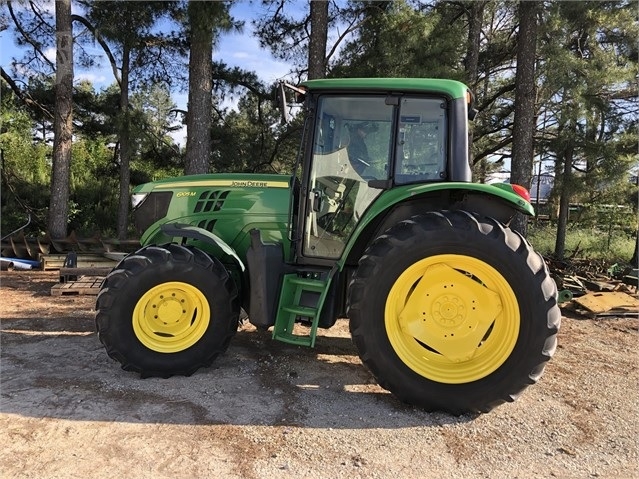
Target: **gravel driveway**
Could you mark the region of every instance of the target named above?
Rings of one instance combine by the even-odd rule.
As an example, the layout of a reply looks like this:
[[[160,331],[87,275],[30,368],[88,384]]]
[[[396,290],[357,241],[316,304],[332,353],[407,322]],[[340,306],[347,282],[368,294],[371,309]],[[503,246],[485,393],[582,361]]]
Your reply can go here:
[[[58,281],[57,272],[2,272],[0,290],[1,345],[0,478],[244,478],[366,478],[589,478],[638,478],[639,375],[637,358],[638,318],[595,320],[563,318],[558,350],[539,383],[526,390],[516,402],[503,405],[485,415],[456,417],[441,413],[425,413],[402,404],[376,384],[363,367],[350,340],[346,321],[340,320],[334,328],[321,332],[314,350],[278,343],[248,326],[238,333],[227,352],[211,367],[188,378],[140,379],[108,358],[93,329],[93,296],[49,296],[50,287]]]

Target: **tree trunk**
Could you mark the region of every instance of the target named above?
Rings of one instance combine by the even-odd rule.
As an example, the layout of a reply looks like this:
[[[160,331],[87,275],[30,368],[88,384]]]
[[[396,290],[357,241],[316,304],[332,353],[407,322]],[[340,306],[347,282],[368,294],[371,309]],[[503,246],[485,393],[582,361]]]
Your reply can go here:
[[[530,189],[533,171],[534,144],[533,139],[535,128],[536,111],[535,107],[536,101],[535,69],[536,57],[537,17],[540,5],[538,1],[519,1],[519,30],[517,38],[517,65],[515,83],[515,104],[511,169],[511,183],[518,184]],[[510,226],[526,237],[527,229],[527,215],[517,214]]]
[[[487,2],[484,0],[475,0],[470,2],[467,9],[468,27],[467,49],[464,64],[468,85],[474,88],[477,81],[478,73],[478,65],[480,48],[481,30],[483,23],[484,9]]]
[[[486,0],[474,0],[469,3],[467,10],[468,26],[467,49],[464,65],[466,73],[467,84],[473,89],[477,88],[478,69],[481,35],[481,29],[483,24],[484,10],[486,4]],[[474,163],[473,152],[473,132],[469,127],[468,134],[468,161],[471,169]],[[482,160],[481,170],[484,172],[486,160]],[[483,183],[486,175],[482,173],[480,181]]]
[[[326,49],[328,34],[328,22],[329,4],[328,0],[310,0],[310,7],[311,31],[309,40],[308,61],[308,80],[325,78],[326,72]]]
[[[190,38],[188,110],[187,117],[187,137],[185,161],[185,175],[208,173],[211,153],[211,140],[210,136],[212,111],[212,59],[213,29],[214,21],[207,2],[190,1],[188,7],[188,16],[191,33]]]
[[[55,5],[56,29],[56,75],[54,125],[54,137],[51,192],[48,222],[48,230],[51,237],[55,239],[60,239],[66,237],[69,212],[70,169],[72,150],[73,77],[73,43],[70,0],[56,0]]]
[[[635,234],[635,240],[636,238],[635,246],[632,258],[630,260],[630,264],[635,268],[639,267],[638,262],[639,264],[639,229],[638,229]]]
[[[560,188],[561,186],[556,241],[554,255],[556,259],[563,259],[565,254],[565,242],[569,212],[571,192],[571,187],[572,163],[574,151],[574,146],[573,142],[569,142],[563,154],[564,160],[563,170]]]
[[[118,215],[117,220],[117,237],[122,240],[127,238],[130,192],[130,159],[131,155],[130,132],[129,103],[129,79],[130,57],[130,47],[125,43],[123,47],[121,75],[120,114],[121,116],[119,126],[120,160],[120,170],[119,181],[120,185]]]

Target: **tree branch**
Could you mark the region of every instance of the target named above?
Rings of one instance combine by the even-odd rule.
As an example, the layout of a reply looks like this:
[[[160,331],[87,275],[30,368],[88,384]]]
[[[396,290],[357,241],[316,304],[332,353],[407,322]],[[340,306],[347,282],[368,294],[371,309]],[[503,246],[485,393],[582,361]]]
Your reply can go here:
[[[347,35],[348,35],[362,26],[367,20],[365,19],[358,22],[353,21],[349,27],[339,36],[328,53],[326,57],[326,61],[327,65],[330,59],[335,53],[338,47]]]
[[[30,95],[24,92],[20,89],[12,78],[8,75],[4,69],[0,67],[0,77],[5,80],[11,89],[22,102],[28,106],[37,108],[39,110],[48,118],[53,119],[53,114],[49,111],[42,105],[36,101],[32,99]]]
[[[45,55],[42,51],[39,43],[34,40],[23,28],[20,22],[14,13],[11,1],[7,1],[7,4],[10,15],[17,29],[20,33],[26,42],[32,46],[34,50],[51,69],[55,71],[55,66]]]
[[[498,143],[476,155],[474,159],[473,164],[478,163],[481,159],[485,158],[494,153],[498,151],[502,148],[512,143],[512,138],[513,137],[509,136]]]
[[[175,108],[172,109],[168,111],[169,114],[174,113],[179,113],[185,115],[187,115],[188,112],[186,110]]]
[[[80,23],[86,27],[92,34],[93,36],[103,49],[109,61],[115,78],[117,83],[121,88],[121,78],[118,69],[117,63],[114,56],[111,51],[108,45],[102,37],[97,30],[88,20],[81,16],[72,13],[71,19]]]
[[[515,90],[515,84],[513,80],[513,82],[504,85],[493,93],[490,97],[484,98],[481,105],[477,106],[478,113],[484,110],[497,99],[504,94]]]

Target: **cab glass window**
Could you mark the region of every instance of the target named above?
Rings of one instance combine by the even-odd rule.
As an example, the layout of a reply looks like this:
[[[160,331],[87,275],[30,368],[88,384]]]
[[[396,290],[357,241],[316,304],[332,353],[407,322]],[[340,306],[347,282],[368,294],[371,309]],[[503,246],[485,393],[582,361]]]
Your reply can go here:
[[[444,99],[401,98],[396,151],[396,159],[394,175],[395,182],[399,184],[414,182],[432,181],[440,181],[446,177],[447,152],[446,143],[446,112]]]

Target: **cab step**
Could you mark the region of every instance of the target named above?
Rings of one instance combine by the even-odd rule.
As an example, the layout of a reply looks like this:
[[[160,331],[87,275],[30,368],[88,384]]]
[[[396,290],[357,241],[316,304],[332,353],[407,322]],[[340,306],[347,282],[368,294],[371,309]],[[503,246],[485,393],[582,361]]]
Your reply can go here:
[[[284,274],[277,315],[273,331],[273,339],[296,345],[314,347],[320,314],[327,292],[330,281],[319,278],[319,274],[310,273],[317,277],[300,276],[300,273]],[[308,335],[300,334],[294,334],[294,325],[299,320],[305,320],[310,323],[310,331]]]

